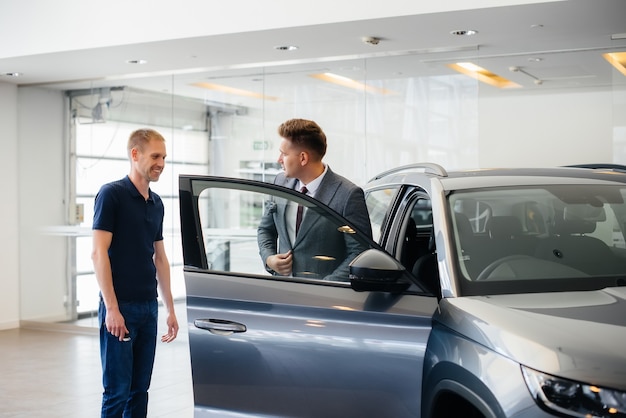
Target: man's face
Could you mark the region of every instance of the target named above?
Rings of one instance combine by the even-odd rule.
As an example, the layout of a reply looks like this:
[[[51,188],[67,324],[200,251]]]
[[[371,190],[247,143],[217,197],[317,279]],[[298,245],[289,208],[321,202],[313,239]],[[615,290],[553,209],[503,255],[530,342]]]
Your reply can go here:
[[[143,177],[149,182],[153,182],[158,181],[165,165],[166,151],[165,143],[158,140],[150,140],[145,146],[143,152],[137,148],[133,158],[136,168]]]
[[[293,178],[297,178],[302,168],[302,150],[296,147],[288,140],[283,138],[279,148],[279,154],[278,161],[281,165],[287,177]]]

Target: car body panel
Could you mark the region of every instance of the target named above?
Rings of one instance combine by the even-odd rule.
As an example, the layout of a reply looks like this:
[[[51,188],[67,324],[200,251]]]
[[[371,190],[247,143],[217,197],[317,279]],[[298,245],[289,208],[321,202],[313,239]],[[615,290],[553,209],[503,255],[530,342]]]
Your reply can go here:
[[[451,392],[462,398],[473,405],[483,417],[536,418],[545,418],[554,416],[538,408],[534,400],[530,397],[518,363],[452,330],[435,321],[427,347],[427,353],[424,365],[422,405],[422,417],[445,417],[451,414],[435,413],[434,403],[439,395]],[[464,416],[458,413],[452,416]]]
[[[435,316],[435,320],[482,346],[528,367],[551,374],[616,389],[626,390],[626,318],[626,287],[586,292],[567,292],[536,294],[502,295],[449,299]]]
[[[313,294],[310,284],[294,282],[229,276],[200,272],[186,271],[188,321],[196,408],[273,416],[347,416],[378,417],[390,413],[395,417],[416,416],[420,403],[422,363],[434,308],[433,298],[404,295],[399,301],[377,300],[381,294],[354,291],[347,287],[316,286]],[[245,332],[223,333],[219,325],[214,332],[196,326],[197,320],[210,319],[220,324],[233,323],[245,325]]]

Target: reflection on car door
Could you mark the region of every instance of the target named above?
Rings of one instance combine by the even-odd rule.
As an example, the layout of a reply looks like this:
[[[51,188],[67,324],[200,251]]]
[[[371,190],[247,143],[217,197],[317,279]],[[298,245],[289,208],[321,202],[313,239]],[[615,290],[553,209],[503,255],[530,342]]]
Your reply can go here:
[[[355,292],[348,282],[334,277],[325,281],[316,275],[295,277],[273,275],[265,269],[257,248],[256,227],[268,206],[266,202],[280,199],[304,204],[358,242],[366,247],[377,246],[334,212],[311,199],[277,186],[247,180],[180,176],[181,225],[187,295],[187,309],[196,417],[205,416],[375,417],[419,417],[423,359],[436,299],[418,294],[391,295],[387,293]]]

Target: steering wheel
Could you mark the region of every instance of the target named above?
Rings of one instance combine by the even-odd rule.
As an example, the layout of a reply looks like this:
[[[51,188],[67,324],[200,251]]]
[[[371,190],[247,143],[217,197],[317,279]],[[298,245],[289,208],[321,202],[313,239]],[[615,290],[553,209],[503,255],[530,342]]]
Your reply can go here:
[[[475,280],[489,280],[493,279],[504,280],[529,279],[568,278],[575,277],[586,277],[588,275],[578,270],[563,264],[526,255],[518,254],[502,257],[489,264],[478,276]]]

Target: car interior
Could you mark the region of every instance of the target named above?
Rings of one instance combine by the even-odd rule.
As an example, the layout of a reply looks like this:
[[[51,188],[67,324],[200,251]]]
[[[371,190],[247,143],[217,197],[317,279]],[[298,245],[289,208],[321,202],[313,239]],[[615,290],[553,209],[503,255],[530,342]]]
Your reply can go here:
[[[626,245],[623,233],[625,204],[624,199],[611,192],[604,196],[575,197],[574,189],[569,190],[525,189],[453,194],[450,202],[453,231],[459,269],[468,282],[555,279],[577,278],[595,276],[624,276],[626,272]],[[431,205],[427,198],[418,198],[414,203],[405,222],[400,261],[413,276],[432,293],[441,298]]]
[[[616,215],[624,204],[623,200],[610,202],[607,197],[600,196],[597,200],[581,201],[564,201],[548,193],[540,200],[519,201],[526,197],[521,189],[514,199],[508,192],[499,197],[496,192],[485,200],[471,199],[474,204],[479,203],[489,210],[474,210],[470,213],[478,213],[486,219],[479,222],[461,211],[455,212],[454,220],[459,262],[464,268],[468,280],[519,279],[535,279],[572,276],[574,270],[585,276],[601,276],[625,273],[625,252],[623,224]],[[510,263],[506,268],[496,269],[498,265],[506,263],[506,257],[525,256],[524,260],[540,260],[566,267],[560,269],[554,264],[549,273],[544,269],[516,269]],[[454,208],[467,208],[468,204],[462,205],[453,197]],[[492,275],[486,275],[484,271],[490,271]],[[541,263],[545,268],[549,264]]]
[[[407,270],[411,272],[429,292],[440,297],[441,291],[439,279],[431,205],[429,199],[421,198],[415,201],[406,223],[402,251],[401,262]]]

